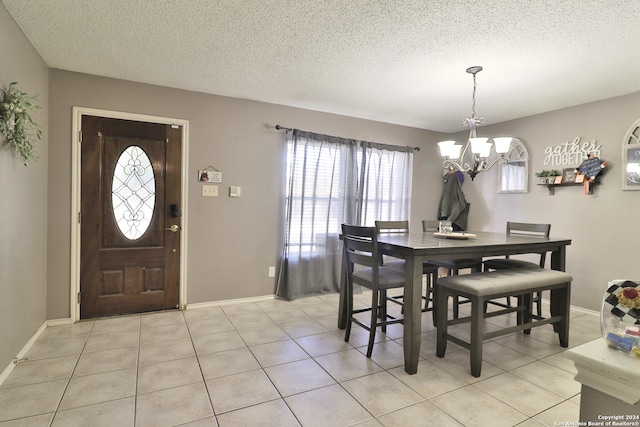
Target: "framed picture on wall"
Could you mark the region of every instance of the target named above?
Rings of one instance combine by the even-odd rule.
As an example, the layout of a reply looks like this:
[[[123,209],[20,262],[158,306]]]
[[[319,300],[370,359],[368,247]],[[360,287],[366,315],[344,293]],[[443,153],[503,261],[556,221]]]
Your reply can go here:
[[[565,183],[575,183],[576,179],[576,175],[575,168],[565,168],[563,171],[563,177],[562,182]]]
[[[640,190],[640,144],[629,144],[624,147],[623,154],[623,158],[625,165],[624,171],[625,175],[623,181],[623,190]]]

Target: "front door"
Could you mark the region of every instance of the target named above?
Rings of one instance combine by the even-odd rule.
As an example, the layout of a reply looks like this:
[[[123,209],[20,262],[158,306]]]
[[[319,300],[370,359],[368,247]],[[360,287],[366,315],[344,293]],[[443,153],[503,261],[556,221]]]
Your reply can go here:
[[[179,304],[181,183],[181,126],[151,123],[84,115],[81,121],[81,206],[80,315],[82,319],[105,316],[177,308]]]

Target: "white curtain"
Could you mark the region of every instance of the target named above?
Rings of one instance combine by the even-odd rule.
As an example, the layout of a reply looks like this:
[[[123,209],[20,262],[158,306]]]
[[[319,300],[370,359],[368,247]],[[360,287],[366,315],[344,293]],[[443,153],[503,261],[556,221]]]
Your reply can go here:
[[[293,130],[286,133],[287,145],[287,167],[284,247],[276,295],[289,300],[305,296],[339,291],[341,260],[341,246],[339,238],[342,223],[372,225],[375,220],[388,220],[405,219],[409,218],[413,148],[407,147],[397,147]]]
[[[500,180],[501,186],[500,190],[505,191],[510,191],[521,190],[526,187],[526,175],[527,171],[522,162],[515,162],[501,165],[499,170],[501,175]]]
[[[367,142],[362,142],[363,155],[363,165],[361,165],[361,180],[363,184],[360,223],[367,226],[374,226],[376,220],[408,220],[410,216],[411,186],[413,157],[413,148],[392,146]]]

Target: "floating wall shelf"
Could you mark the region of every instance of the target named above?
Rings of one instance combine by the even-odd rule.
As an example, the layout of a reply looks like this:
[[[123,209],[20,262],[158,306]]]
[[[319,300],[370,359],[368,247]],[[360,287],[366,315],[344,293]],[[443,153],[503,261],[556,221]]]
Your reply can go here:
[[[540,183],[539,186],[546,186],[548,189],[550,195],[555,195],[555,187],[575,187],[584,188],[585,183],[563,183],[557,184],[553,183],[549,184],[544,184]],[[600,183],[597,181],[588,183],[588,191],[584,194],[593,195],[593,186]]]

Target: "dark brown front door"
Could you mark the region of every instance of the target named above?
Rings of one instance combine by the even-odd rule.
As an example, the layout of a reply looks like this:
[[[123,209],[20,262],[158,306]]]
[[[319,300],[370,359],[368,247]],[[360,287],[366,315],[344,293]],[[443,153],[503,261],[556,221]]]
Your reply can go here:
[[[139,122],[119,119],[82,116],[81,167],[81,224],[80,317],[85,318],[177,308],[179,302],[180,254],[181,128],[174,125]]]

